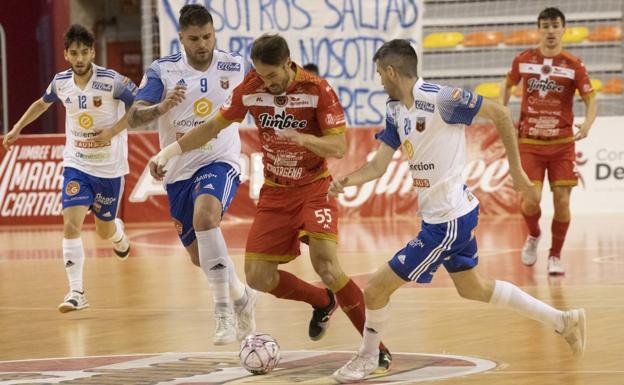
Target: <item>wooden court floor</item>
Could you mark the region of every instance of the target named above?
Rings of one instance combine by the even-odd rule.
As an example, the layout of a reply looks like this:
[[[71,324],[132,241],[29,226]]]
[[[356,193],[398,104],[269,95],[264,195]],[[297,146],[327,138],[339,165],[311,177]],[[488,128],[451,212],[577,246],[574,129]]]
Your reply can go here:
[[[425,287],[410,284],[397,292],[392,301],[392,319],[384,340],[391,351],[457,355],[484,358],[498,363],[495,369],[479,374],[434,382],[442,384],[482,385],[499,384],[624,384],[624,216],[574,216],[564,249],[563,260],[568,274],[558,279],[549,278],[545,270],[551,225],[543,219],[544,236],[540,246],[539,262],[532,268],[521,265],[519,254],[525,235],[520,217],[501,219],[482,217],[478,230],[480,272],[492,278],[509,280],[543,301],[563,309],[585,307],[588,318],[588,348],[581,360],[573,360],[565,342],[551,330],[512,312],[461,299],[456,293],[446,272],[441,268],[431,285]],[[211,344],[213,325],[211,296],[202,272],[191,264],[178,242],[172,224],[131,224],[126,227],[132,241],[132,256],[124,262],[114,258],[107,242],[98,240],[92,227],[87,227],[83,235],[87,258],[85,264],[85,288],[91,308],[62,315],[56,309],[67,289],[60,245],[62,235],[60,227],[0,227],[0,361],[14,360],[171,352],[229,352],[238,350],[236,345],[217,347]],[[281,300],[262,294],[257,305],[257,329],[275,336],[283,350],[312,350],[345,351],[355,350],[359,344],[359,336],[342,313],[337,311],[325,338],[315,343],[307,338],[307,324],[311,313],[308,305]],[[342,221],[340,229],[340,259],[344,270],[361,284],[365,283],[369,274],[417,234],[419,226],[416,220],[391,220]],[[226,222],[223,230],[238,271],[242,274],[244,244],[249,222]],[[304,256],[283,267],[311,282],[319,282],[304,251]]]

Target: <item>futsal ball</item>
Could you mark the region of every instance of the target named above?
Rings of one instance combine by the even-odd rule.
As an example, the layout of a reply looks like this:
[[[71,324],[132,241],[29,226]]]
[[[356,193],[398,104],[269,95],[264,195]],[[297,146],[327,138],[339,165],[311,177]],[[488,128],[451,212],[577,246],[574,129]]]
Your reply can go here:
[[[270,372],[276,367],[280,360],[280,355],[279,346],[276,340],[271,335],[260,333],[254,333],[245,338],[241,343],[239,357],[241,366],[252,374],[257,375],[266,374]]]

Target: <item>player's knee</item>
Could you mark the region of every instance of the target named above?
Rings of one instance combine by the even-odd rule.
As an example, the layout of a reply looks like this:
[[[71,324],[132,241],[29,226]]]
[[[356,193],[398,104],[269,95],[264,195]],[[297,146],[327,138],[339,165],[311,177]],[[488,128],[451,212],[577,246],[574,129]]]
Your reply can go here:
[[[331,288],[336,286],[339,280],[342,275],[342,271],[337,271],[336,267],[330,262],[322,262],[314,265],[314,269],[321,279],[326,286]]]
[[[272,278],[272,274],[268,274],[264,271],[253,264],[245,263],[245,271],[246,281],[249,286],[254,289],[263,292],[267,292],[271,291],[274,287],[273,279]]]
[[[208,212],[194,215],[193,222],[193,226],[196,231],[205,231],[213,229],[220,226],[221,218],[219,214],[213,213]]]
[[[80,236],[81,230],[81,225],[69,221],[65,221],[64,224],[63,231],[64,229],[64,237],[68,239],[76,238]]]

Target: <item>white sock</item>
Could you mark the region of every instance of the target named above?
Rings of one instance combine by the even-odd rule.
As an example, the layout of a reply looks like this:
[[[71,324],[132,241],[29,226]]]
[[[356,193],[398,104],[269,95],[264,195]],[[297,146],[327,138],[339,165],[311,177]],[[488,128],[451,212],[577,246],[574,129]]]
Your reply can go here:
[[[83,244],[81,238],[77,238],[73,239],[63,239],[62,244],[64,264],[69,283],[70,290],[74,291],[83,292],[83,274],[84,252]]]
[[[363,340],[359,350],[360,354],[378,355],[379,351],[379,346],[381,339],[381,335],[385,328],[389,315],[389,302],[385,307],[375,310],[365,309],[365,315],[366,319],[363,332]]]
[[[120,224],[119,222],[115,220],[114,222],[116,227],[115,233],[109,238],[110,241],[114,243],[118,243],[123,237],[124,233]]]
[[[219,310],[227,309],[231,309],[231,304],[229,290],[229,270],[233,268],[233,264],[228,256],[226,244],[219,227],[204,231],[195,231],[198,245],[200,265],[207,278],[212,291],[215,308]]]
[[[552,327],[557,331],[561,331],[564,327],[563,320],[563,312],[558,310],[526,293],[510,282],[496,280],[494,290],[490,302],[495,306],[514,310],[527,317],[535,320]]]
[[[229,286],[229,290],[230,296],[235,303],[240,302],[246,303],[246,301],[242,301],[245,295],[245,285],[239,279],[234,268],[234,264],[230,263],[230,267],[228,270]],[[230,261],[231,262],[231,258],[227,257]]]

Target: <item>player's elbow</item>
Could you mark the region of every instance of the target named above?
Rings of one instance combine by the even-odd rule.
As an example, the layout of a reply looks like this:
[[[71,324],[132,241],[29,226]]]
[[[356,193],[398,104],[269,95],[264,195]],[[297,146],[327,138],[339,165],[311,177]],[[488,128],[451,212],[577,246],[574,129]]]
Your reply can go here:
[[[343,147],[335,149],[333,156],[334,158],[341,159],[345,156],[346,152],[346,149]]]
[[[131,107],[129,111],[127,113],[127,121],[130,128],[135,128],[140,125],[140,124],[137,118],[137,113],[136,115],[137,110],[135,107]]]

